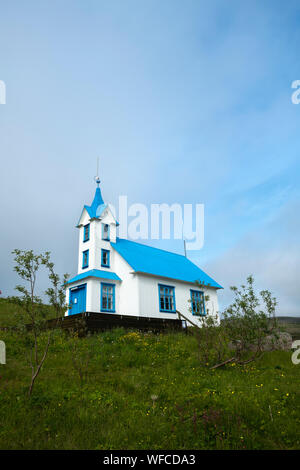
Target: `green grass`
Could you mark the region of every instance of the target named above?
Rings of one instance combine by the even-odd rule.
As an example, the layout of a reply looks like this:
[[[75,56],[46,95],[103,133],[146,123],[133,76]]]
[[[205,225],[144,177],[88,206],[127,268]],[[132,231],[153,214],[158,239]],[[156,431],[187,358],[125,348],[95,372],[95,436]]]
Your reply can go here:
[[[0,449],[299,449],[300,401],[300,365],[292,365],[290,352],[279,351],[265,354],[260,360],[243,367],[232,364],[216,370],[201,367],[198,360],[196,340],[191,336],[182,333],[161,335],[143,334],[119,329],[78,340],[65,337],[60,330],[55,332],[53,344],[30,399],[26,396],[31,372],[28,363],[28,346],[25,339],[12,331],[0,331],[0,339],[5,340],[7,352],[7,364],[0,367]],[[82,384],[72,362],[72,344],[76,344],[83,362],[88,350],[91,355],[86,379]],[[0,303],[0,326],[7,326],[16,324],[18,310],[2,299]]]
[[[11,303],[5,298],[0,298],[0,327],[12,327],[18,324],[21,311],[20,307],[16,305]],[[42,306],[44,313],[45,319],[49,318],[55,318],[55,313],[52,307],[48,305],[44,305]],[[30,323],[29,319],[27,323]]]
[[[7,348],[7,365],[0,365],[0,449],[295,449],[299,449],[300,401],[300,366],[292,365],[290,352],[275,352],[266,354],[261,360],[243,367],[233,365],[213,371],[199,366],[194,338],[180,333],[163,335],[129,333],[120,329],[79,340],[65,340],[60,331],[56,332],[52,348],[30,399],[26,395],[30,377],[30,370],[26,361],[27,348],[24,340],[11,332],[0,332],[1,339],[5,340]],[[71,341],[76,341],[82,351],[90,350],[92,354],[87,380],[81,386],[79,377],[72,365],[70,347]],[[153,394],[158,397],[153,401]]]
[[[1,300],[0,298],[0,327],[13,326],[15,325],[17,320],[17,316],[20,311],[19,307],[11,304],[7,300],[2,298]]]

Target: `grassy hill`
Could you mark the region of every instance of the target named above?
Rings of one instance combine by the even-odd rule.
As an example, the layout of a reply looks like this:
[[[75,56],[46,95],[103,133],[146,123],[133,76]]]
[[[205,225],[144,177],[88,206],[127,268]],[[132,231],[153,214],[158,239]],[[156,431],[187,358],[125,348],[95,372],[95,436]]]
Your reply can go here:
[[[299,449],[300,401],[300,366],[292,365],[290,352],[275,352],[267,354],[257,362],[241,367],[234,364],[223,368],[212,370],[200,366],[197,353],[197,344],[193,337],[182,333],[161,335],[143,334],[118,329],[83,339],[65,337],[61,331],[56,331],[49,355],[30,399],[26,395],[30,377],[30,369],[28,365],[28,346],[25,339],[11,332],[0,332],[0,338],[6,342],[7,352],[7,365],[0,365],[0,449]],[[87,373],[82,383],[73,362],[74,358],[80,362]],[[10,313],[6,310],[0,314],[3,318]]]
[[[20,311],[18,307],[11,304],[4,298],[0,298],[0,327],[8,326],[12,326],[16,324],[17,318],[17,316]]]
[[[300,317],[294,316],[279,316],[277,317],[278,321],[288,324],[288,323],[299,324],[300,324]]]
[[[288,317],[280,316],[282,317],[278,317],[278,321],[281,328],[291,334],[293,338],[293,340],[300,339],[300,317]]]
[[[17,305],[11,303],[5,298],[0,298],[0,327],[9,327],[14,326],[18,323],[19,319],[19,315],[21,311]],[[43,305],[44,313],[46,318],[55,318],[55,313],[52,307],[48,305]]]

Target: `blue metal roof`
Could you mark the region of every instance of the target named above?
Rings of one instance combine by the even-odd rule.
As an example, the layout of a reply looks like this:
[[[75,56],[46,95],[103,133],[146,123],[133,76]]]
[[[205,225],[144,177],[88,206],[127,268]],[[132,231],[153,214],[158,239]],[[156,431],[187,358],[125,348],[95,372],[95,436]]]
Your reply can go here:
[[[108,271],[93,269],[80,274],[76,276],[69,280],[68,280],[67,284],[68,284],[84,279],[88,277],[92,277],[104,279],[116,280],[121,281],[121,280],[117,275],[116,273]]]
[[[197,266],[184,256],[149,246],[124,239],[117,238],[116,243],[110,243],[113,247],[127,262],[131,266],[135,272],[145,273],[159,276],[193,283],[197,280],[207,286],[209,285],[216,288],[223,288],[221,286]]]

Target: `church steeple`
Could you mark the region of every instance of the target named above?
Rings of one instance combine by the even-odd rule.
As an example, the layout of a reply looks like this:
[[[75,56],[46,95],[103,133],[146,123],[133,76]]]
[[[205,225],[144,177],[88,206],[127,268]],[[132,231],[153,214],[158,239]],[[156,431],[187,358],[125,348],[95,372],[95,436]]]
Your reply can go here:
[[[104,208],[105,205],[103,200],[100,187],[99,186],[100,182],[96,184],[98,185],[96,189],[94,198],[92,203],[88,211],[89,212],[91,217],[99,217]]]
[[[86,205],[84,207],[87,211],[91,219],[95,218],[99,218],[107,206],[104,202],[102,196],[100,186],[100,180],[98,176],[95,179],[97,186],[92,204],[90,206]]]

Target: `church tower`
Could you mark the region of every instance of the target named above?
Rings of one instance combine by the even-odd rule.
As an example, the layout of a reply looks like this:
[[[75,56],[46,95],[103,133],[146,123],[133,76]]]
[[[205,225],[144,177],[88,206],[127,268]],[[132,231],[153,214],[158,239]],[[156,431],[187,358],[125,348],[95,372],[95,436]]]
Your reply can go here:
[[[110,242],[116,243],[116,228],[118,224],[113,215],[108,205],[104,203],[101,192],[100,185],[100,178],[96,177],[97,186],[92,204],[90,206],[84,205],[80,218],[77,225],[79,229],[78,265],[78,274],[95,269],[113,271],[113,255],[111,251]]]
[[[79,230],[78,259],[78,264],[77,275],[68,282],[67,297],[66,301],[71,308],[67,314],[76,314],[84,311],[91,312],[100,310],[101,304],[101,311],[114,312],[115,308],[115,291],[116,283],[121,279],[114,273],[115,261],[115,254],[111,244],[117,242],[116,231],[118,223],[108,205],[104,203],[101,192],[100,185],[100,180],[98,176],[95,179],[97,185],[93,201],[91,205],[84,205],[77,226]]]

